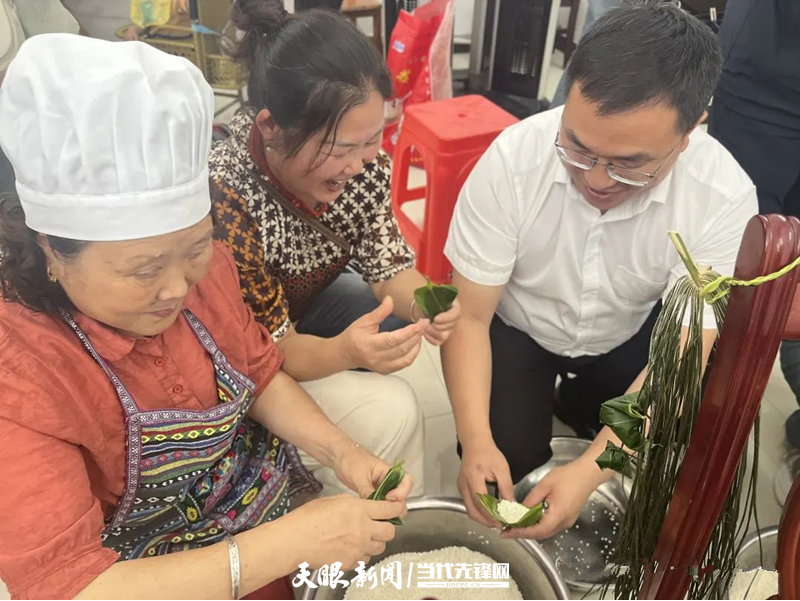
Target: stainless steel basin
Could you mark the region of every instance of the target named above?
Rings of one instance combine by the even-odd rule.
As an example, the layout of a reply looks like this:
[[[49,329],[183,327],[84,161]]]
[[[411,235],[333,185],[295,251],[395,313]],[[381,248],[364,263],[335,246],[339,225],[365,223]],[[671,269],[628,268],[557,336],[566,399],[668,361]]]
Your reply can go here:
[[[489,556],[498,563],[508,563],[510,575],[517,583],[524,599],[569,599],[569,592],[553,562],[536,542],[500,538],[498,531],[482,526],[469,518],[460,499],[437,497],[423,497],[410,500],[408,504],[408,516],[403,526],[398,527],[395,539],[387,544],[384,554],[374,557],[369,565],[373,565],[390,555],[407,552],[427,552],[450,546],[462,546]],[[345,588],[320,587],[316,589],[306,588],[302,598],[323,600],[344,599]],[[349,581],[354,578],[355,574],[352,570],[343,577]],[[311,578],[311,582],[318,583],[316,571]],[[436,589],[430,590],[435,597]]]
[[[750,571],[758,568],[762,568],[768,570],[775,570],[777,559],[777,546],[778,526],[772,526],[751,533],[746,536],[743,542],[742,547],[737,555],[737,559],[736,563],[737,567],[743,571]],[[759,546],[759,539],[762,541]],[[762,550],[763,552],[763,563],[762,560]]]
[[[616,474],[591,495],[578,520],[573,527],[541,542],[543,548],[555,562],[560,573],[570,588],[579,591],[586,591],[609,580],[610,572],[605,571],[616,551],[619,527],[626,508],[631,486],[631,480]],[[552,469],[568,463],[581,456],[589,448],[590,441],[572,437],[554,437],[551,441],[553,456],[550,461],[532,472],[515,486],[516,499],[521,502],[539,481]]]
[[[772,526],[748,534],[745,538],[736,558],[736,567],[743,572],[749,572],[749,574],[742,574],[734,571],[734,579],[745,579],[727,591],[727,598],[743,598],[756,599],[758,593],[751,590],[758,578],[765,574],[752,571],[759,568],[772,571],[776,571],[778,527]],[[742,592],[743,585],[747,593]],[[742,596],[733,597],[734,594]]]

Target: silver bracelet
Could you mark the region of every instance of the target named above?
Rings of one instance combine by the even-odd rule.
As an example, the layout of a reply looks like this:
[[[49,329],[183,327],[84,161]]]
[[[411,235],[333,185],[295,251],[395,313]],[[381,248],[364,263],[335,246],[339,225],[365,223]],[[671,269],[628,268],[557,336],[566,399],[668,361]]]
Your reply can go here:
[[[414,310],[417,305],[416,299],[411,300],[410,310],[410,314],[412,323],[417,323],[419,319],[416,319],[414,314]]]
[[[232,536],[227,536],[226,539],[228,546],[232,591],[232,598],[237,601],[240,597],[240,562],[238,546],[236,542]]]

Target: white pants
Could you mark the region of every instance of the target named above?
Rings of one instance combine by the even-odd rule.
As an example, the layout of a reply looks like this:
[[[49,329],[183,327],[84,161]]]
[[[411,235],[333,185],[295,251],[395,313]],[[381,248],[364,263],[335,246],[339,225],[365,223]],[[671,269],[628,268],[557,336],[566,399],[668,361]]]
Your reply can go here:
[[[411,387],[403,380],[397,377],[363,372],[345,371],[323,379],[301,384],[327,415],[341,430],[363,447],[390,464],[399,459],[404,461],[404,469],[416,479],[411,495],[416,496],[422,495],[424,488],[424,419],[422,410]],[[331,468],[324,467],[316,460],[300,449],[300,455],[304,464],[324,486],[321,495],[326,496],[344,493],[354,494],[339,481]]]

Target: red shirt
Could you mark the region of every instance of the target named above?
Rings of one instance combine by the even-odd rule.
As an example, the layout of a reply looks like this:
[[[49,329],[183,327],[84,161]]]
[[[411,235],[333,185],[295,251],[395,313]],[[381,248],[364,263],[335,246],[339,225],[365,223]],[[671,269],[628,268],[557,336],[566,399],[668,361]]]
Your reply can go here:
[[[113,513],[123,492],[126,455],[126,435],[123,411],[114,388],[69,327],[58,316],[32,312],[17,304],[0,301],[0,483],[0,576],[14,598],[72,598],[119,558],[115,552],[102,546],[100,537],[105,519]],[[182,316],[168,329],[156,337],[131,339],[81,314],[73,315],[100,354],[128,388],[142,411],[175,407],[202,411],[219,403],[212,360]],[[281,365],[282,358],[266,329],[257,323],[240,296],[238,274],[233,259],[221,243],[215,242],[215,251],[207,276],[190,292],[184,304],[202,321],[233,366],[256,382],[256,394],[263,391]]]

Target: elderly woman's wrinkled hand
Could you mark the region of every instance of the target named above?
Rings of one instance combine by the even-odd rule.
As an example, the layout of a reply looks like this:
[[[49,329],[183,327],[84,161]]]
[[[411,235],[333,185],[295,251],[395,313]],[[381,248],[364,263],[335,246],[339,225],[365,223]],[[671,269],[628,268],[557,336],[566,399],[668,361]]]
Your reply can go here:
[[[338,479],[362,498],[368,497],[376,488],[392,467],[362,447],[353,443],[348,445],[336,455],[333,467]],[[414,481],[413,476],[406,473],[398,487],[387,494],[387,500],[405,502],[412,489]]]
[[[352,569],[361,561],[368,563],[371,557],[384,552],[386,543],[395,537],[395,527],[385,520],[406,516],[405,504],[394,501],[369,501],[345,495],[339,495],[312,500],[288,514],[287,518],[273,522],[279,528],[290,528],[286,538],[292,542],[293,551],[299,561],[307,562],[312,570],[340,561],[344,570]]]

